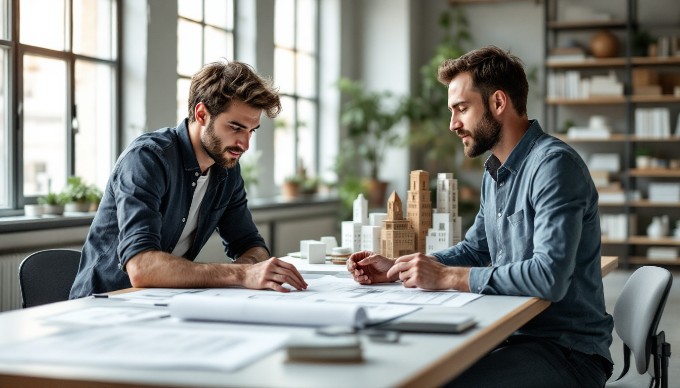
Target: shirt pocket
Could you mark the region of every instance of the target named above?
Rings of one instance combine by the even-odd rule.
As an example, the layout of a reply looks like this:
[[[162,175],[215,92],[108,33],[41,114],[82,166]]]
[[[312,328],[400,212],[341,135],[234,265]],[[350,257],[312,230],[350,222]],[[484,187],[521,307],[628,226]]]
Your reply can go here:
[[[509,230],[508,230],[510,238],[523,237],[527,235],[526,230],[527,224],[525,221],[524,210],[522,209],[507,217],[509,225]]]
[[[509,261],[515,261],[522,260],[529,256],[533,249],[532,233],[529,232],[532,223],[527,220],[525,216],[525,211],[522,209],[507,217],[508,223],[507,229],[505,232],[505,244]]]

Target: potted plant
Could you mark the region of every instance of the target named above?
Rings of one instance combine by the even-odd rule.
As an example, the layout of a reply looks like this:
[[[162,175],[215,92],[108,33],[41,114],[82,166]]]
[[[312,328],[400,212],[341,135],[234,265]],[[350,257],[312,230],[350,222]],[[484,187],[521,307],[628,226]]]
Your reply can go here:
[[[457,58],[467,52],[464,46],[471,41],[468,25],[468,21],[462,10],[458,8],[453,8],[453,12],[447,10],[439,17],[439,25],[442,32],[442,39],[435,49],[433,57],[424,65],[420,69],[420,79],[418,91],[406,100],[406,114],[411,124],[411,130],[409,136],[409,143],[413,150],[412,154],[418,159],[414,162],[429,172],[442,171],[457,172],[455,156],[462,143],[453,136],[446,136],[451,116],[448,106],[448,89],[437,80],[439,66],[444,60]]]
[[[344,78],[339,80],[338,84],[339,90],[349,98],[342,104],[341,123],[347,128],[349,140],[341,149],[341,153],[356,155],[358,159],[367,162],[368,171],[366,183],[367,189],[366,195],[371,207],[383,207],[387,182],[380,180],[379,170],[386,151],[390,147],[404,145],[401,137],[395,130],[395,126],[405,117],[403,99],[398,99],[390,91],[374,92],[367,91],[361,83]],[[344,178],[339,175],[340,180]]]
[[[55,193],[50,191],[44,196],[38,198],[38,203],[43,206],[43,214],[48,215],[62,215],[64,212],[64,205],[67,201],[67,197],[60,193]]]
[[[66,198],[65,211],[70,212],[88,212],[90,207],[89,197],[90,189],[88,185],[78,176],[72,176],[67,179],[67,184],[63,192],[63,193]]]
[[[282,196],[285,198],[290,199],[298,197],[301,191],[301,187],[305,179],[298,174],[294,174],[285,178],[282,187]]]
[[[101,190],[95,185],[89,185],[87,195],[87,201],[89,205],[89,212],[96,212],[98,208],[102,198],[103,194]]]

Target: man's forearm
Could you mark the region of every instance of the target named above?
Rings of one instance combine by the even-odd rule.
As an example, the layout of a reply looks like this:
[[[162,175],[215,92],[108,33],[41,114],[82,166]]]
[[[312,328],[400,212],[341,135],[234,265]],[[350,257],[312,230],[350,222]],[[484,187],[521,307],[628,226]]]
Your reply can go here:
[[[223,287],[233,285],[242,285],[245,277],[243,265],[211,263],[195,263],[180,257],[161,251],[146,251],[136,255],[127,262],[126,269],[133,287],[156,287],[179,288]]]
[[[248,250],[241,255],[236,259],[234,261],[235,264],[253,264],[264,261],[268,260],[270,258],[269,253],[267,250],[261,247],[253,247]]]

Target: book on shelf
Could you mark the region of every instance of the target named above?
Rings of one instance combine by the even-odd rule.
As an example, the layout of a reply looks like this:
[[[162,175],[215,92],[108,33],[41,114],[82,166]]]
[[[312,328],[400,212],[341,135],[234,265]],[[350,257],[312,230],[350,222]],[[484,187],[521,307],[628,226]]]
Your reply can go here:
[[[579,62],[583,61],[587,58],[585,50],[583,48],[575,46],[570,46],[568,47],[558,47],[552,48],[548,54],[547,59],[548,63],[575,62]]]
[[[670,128],[670,110],[667,108],[658,107],[654,108],[639,108],[635,109],[635,133],[637,136],[646,137],[661,138],[670,137],[671,133]]]
[[[630,232],[636,230],[637,224],[637,218],[635,214],[600,214],[601,222],[601,236],[607,238],[614,240],[626,240]]]
[[[590,157],[588,164],[589,170],[596,170],[614,172],[620,172],[620,155],[616,153],[593,153]]]
[[[647,259],[666,261],[674,261],[678,259],[678,249],[674,247],[659,247],[653,246],[648,248],[647,253]]]
[[[610,130],[606,128],[574,127],[570,127],[567,131],[567,137],[574,139],[606,139],[610,138],[611,134]]]
[[[649,201],[652,202],[680,202],[680,183],[664,182],[650,182],[648,187]]]

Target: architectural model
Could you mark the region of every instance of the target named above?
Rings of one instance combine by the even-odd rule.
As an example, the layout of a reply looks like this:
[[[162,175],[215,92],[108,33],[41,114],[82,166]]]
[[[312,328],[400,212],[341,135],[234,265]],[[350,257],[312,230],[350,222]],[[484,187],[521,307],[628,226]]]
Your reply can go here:
[[[461,241],[462,237],[462,220],[458,213],[458,195],[457,180],[453,178],[453,173],[440,173],[437,177],[437,205],[432,214],[433,227],[427,232],[425,253],[427,254],[450,247]]]
[[[388,215],[383,222],[383,226],[380,239],[381,245],[380,254],[389,258],[394,258],[415,252],[415,232],[408,220],[404,218],[401,199],[394,191],[388,199],[387,211]]]
[[[428,231],[432,226],[432,209],[431,192],[429,189],[429,173],[422,170],[418,170],[410,172],[410,188],[407,193],[407,218],[415,232],[416,236],[415,252],[425,252],[426,248],[426,238]]]
[[[416,252],[430,253],[450,247],[462,240],[462,221],[458,214],[458,191],[457,182],[452,173],[441,173],[437,175],[436,208],[432,208],[431,192],[429,188],[429,173],[420,169],[410,172],[410,185],[407,194],[406,218],[404,218],[402,203],[395,190],[388,200],[387,213],[368,213],[368,204],[363,194],[359,194],[353,204],[353,220],[342,222],[342,239],[341,246],[348,248],[353,252],[363,250],[378,252],[384,256],[394,258]]]

